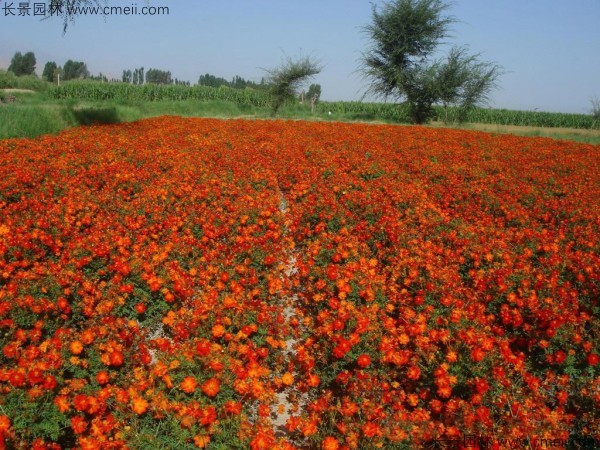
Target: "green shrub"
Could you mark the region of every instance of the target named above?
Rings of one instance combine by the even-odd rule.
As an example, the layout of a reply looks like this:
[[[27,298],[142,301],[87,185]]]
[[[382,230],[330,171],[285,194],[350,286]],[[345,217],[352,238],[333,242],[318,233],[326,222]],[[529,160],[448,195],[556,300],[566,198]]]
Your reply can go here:
[[[49,83],[33,75],[17,76],[12,72],[3,70],[0,70],[0,89],[25,89],[37,91],[45,91],[48,87]]]

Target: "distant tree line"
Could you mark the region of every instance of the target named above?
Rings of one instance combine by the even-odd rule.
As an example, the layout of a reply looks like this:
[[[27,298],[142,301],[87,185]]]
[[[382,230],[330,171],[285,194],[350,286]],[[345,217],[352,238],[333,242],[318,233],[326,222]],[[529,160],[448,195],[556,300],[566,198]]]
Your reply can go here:
[[[128,69],[123,71],[122,76],[122,82],[125,83],[137,85],[140,85],[144,83],[144,69],[143,67],[137,68],[132,71]]]
[[[231,87],[237,89],[244,89],[248,87],[255,89],[262,89],[266,88],[266,82],[263,77],[259,83],[257,83],[243,78],[238,75],[234,76],[231,81],[226,80],[225,78],[219,77],[206,73],[205,75],[201,75],[198,81],[198,85],[213,87],[217,88],[221,86]]]
[[[59,66],[55,61],[49,61],[45,64],[42,74],[42,79],[52,83],[77,79],[88,79],[105,82],[116,82],[120,80],[110,79],[101,73],[97,75],[91,75],[85,62],[68,59],[63,66]],[[120,82],[137,85],[148,83],[153,84],[190,86],[190,82],[172,77],[172,71],[152,68],[147,70],[143,67],[123,70]],[[264,77],[258,82],[247,80],[237,74],[230,80],[207,73],[199,76],[198,85],[213,87],[217,88],[223,86],[238,89],[250,88],[268,90],[268,84]],[[33,52],[22,53],[16,51],[7,70],[18,76],[28,75],[37,76],[35,72],[37,62]],[[309,90],[307,101],[311,101],[315,93]],[[320,94],[320,85],[319,93],[316,97],[317,101]]]
[[[52,61],[47,62],[42,73],[42,78],[49,82],[57,82],[58,78],[62,81],[90,78],[101,80],[107,78],[101,74],[96,77],[91,76],[86,64],[84,62],[78,61],[68,60],[62,67],[57,65],[56,62]]]
[[[167,70],[153,69],[148,69],[147,71],[143,67],[132,70],[129,69],[123,70],[121,81],[124,83],[139,85],[146,83],[170,85],[170,84],[181,85],[190,85],[189,81],[180,80],[176,78],[173,78],[171,72]]]
[[[55,82],[59,74],[62,80],[89,78],[90,74],[85,63],[80,61],[74,61],[69,59],[62,67],[57,65],[55,61],[50,61],[45,64],[42,74],[42,79],[51,82]],[[37,61],[33,52],[22,53],[17,51],[12,58],[9,66],[8,71],[13,73],[17,76],[37,76],[35,72]],[[101,74],[96,77],[91,78],[101,80],[106,80],[105,76]]]

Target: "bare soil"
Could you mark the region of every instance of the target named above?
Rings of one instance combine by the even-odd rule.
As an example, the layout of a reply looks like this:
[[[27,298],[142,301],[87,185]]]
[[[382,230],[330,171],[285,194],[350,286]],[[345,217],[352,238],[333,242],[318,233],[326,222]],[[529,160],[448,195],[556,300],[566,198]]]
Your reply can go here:
[[[7,93],[35,93],[35,91],[26,89],[0,89],[0,92]]]

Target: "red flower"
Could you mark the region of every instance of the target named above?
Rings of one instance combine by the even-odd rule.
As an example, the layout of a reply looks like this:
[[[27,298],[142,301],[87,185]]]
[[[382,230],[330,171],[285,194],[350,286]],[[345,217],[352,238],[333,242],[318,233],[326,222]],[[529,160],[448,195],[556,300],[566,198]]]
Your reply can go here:
[[[489,389],[489,385],[486,379],[478,379],[475,383],[475,390],[480,394],[485,394]]]
[[[236,402],[232,400],[226,402],[224,406],[225,410],[228,414],[237,415],[241,413],[242,409],[242,405],[240,402]]]
[[[99,371],[96,376],[96,381],[99,383],[97,384],[103,385],[109,382],[110,378],[108,373],[105,371]]]
[[[25,383],[25,376],[22,371],[16,370],[12,370],[10,373],[8,380],[12,387],[20,387],[24,385]]]
[[[357,359],[357,363],[359,367],[364,368],[368,367],[371,363],[371,359],[369,355],[365,354],[361,354]]]
[[[419,368],[415,366],[411,366],[407,371],[407,377],[412,380],[416,380],[420,378],[420,376],[421,372]]]
[[[88,425],[87,421],[82,417],[80,416],[76,416],[71,418],[71,427],[73,430],[75,434],[82,434],[86,429]]]
[[[109,357],[110,365],[117,367],[121,366],[123,364],[124,360],[124,356],[122,352],[117,350],[110,353]]]
[[[205,357],[209,355],[211,350],[211,345],[210,341],[204,339],[197,343],[196,348],[196,352],[198,356]]]
[[[260,430],[256,435],[252,441],[250,442],[250,446],[251,450],[269,450],[273,448],[273,444],[275,443],[275,439],[273,435],[268,431]]]
[[[214,406],[209,406],[199,411],[198,415],[200,424],[204,426],[208,426],[212,424],[216,421],[217,417],[216,410]]]
[[[77,394],[73,400],[73,404],[76,410],[83,412],[86,411],[90,404],[89,400],[87,395],[82,394]]]
[[[333,356],[340,359],[344,357],[351,349],[351,345],[350,342],[342,338],[341,338],[336,346],[333,350]]]
[[[554,355],[554,360],[556,364],[561,364],[565,362],[567,356],[565,352],[561,350],[558,350]]]
[[[362,431],[365,436],[370,438],[381,434],[381,428],[376,424],[370,421],[368,421],[363,425],[362,430]]]
[[[471,351],[471,357],[474,362],[478,362],[482,361],[485,357],[485,353],[481,348],[477,347]]]

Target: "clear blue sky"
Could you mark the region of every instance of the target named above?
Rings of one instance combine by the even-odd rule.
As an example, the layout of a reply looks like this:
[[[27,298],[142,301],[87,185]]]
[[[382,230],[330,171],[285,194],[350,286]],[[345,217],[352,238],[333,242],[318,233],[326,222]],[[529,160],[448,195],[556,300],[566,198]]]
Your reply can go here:
[[[141,16],[80,17],[63,36],[61,20],[57,18],[42,21],[37,17],[6,17],[2,8],[10,0],[0,0],[0,67],[7,68],[15,51],[35,51],[39,73],[47,61],[52,60],[61,65],[68,59],[84,61],[93,74],[100,72],[119,79],[123,69],[140,67],[170,70],[175,77],[196,83],[200,74],[209,73],[229,79],[237,74],[247,79],[261,80],[262,69],[277,66],[284,56],[314,55],[322,61],[325,69],[315,79],[322,87],[324,100],[359,100],[366,86],[357,72],[361,53],[368,47],[368,39],[360,29],[371,21],[371,2],[364,0],[150,0],[150,6],[169,6],[169,16]],[[589,112],[591,95],[600,96],[600,0],[455,0],[448,12],[461,21],[455,25],[451,43],[468,46],[473,53],[482,53],[481,58],[499,63],[507,70],[492,98],[494,107],[572,112]],[[119,0],[107,2],[113,6],[146,6],[145,0]],[[16,7],[20,0],[12,0]]]

